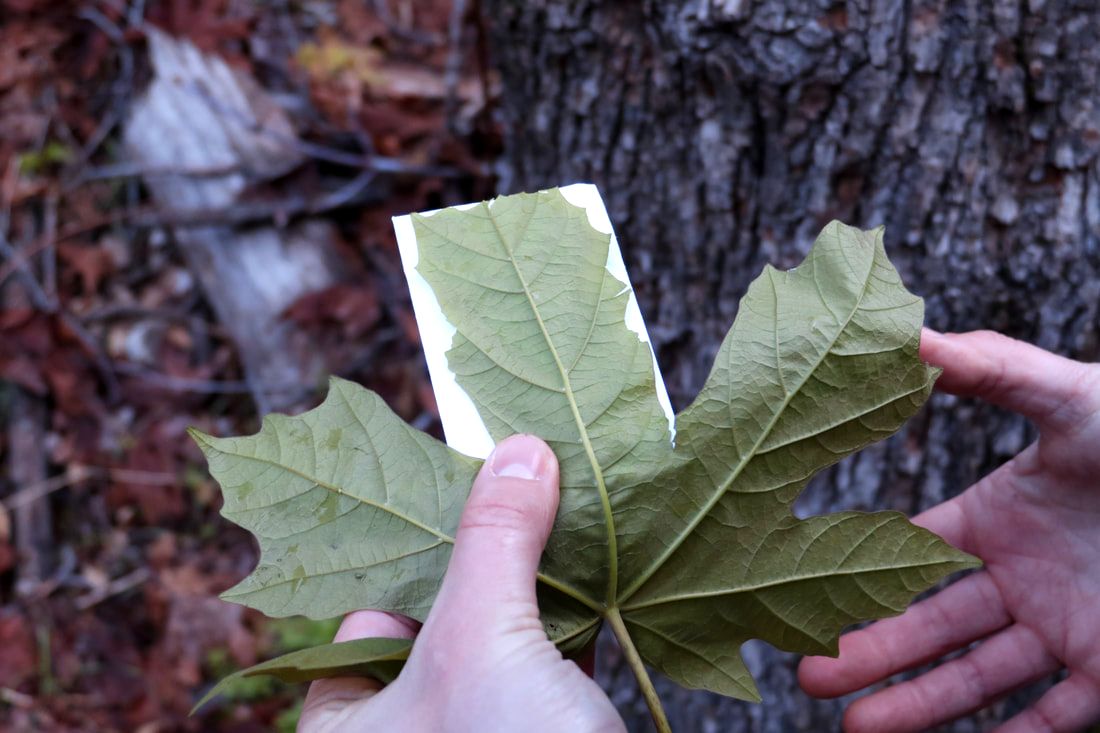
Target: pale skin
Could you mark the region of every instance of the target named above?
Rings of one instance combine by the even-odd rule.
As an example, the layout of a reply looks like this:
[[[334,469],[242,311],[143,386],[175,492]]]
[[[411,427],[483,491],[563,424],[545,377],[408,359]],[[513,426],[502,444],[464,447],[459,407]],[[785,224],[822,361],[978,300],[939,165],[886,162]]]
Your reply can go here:
[[[821,697],[842,696],[980,641],[975,649],[920,676],[863,697],[848,708],[843,723],[848,733],[921,731],[985,707],[1013,689],[1064,668],[1069,674],[1028,709],[998,728],[998,733],[1070,733],[1100,720],[1100,366],[1074,362],[991,332],[946,335],[924,330],[921,357],[945,369],[937,387],[947,392],[977,397],[1025,415],[1039,427],[1040,440],[962,494],[913,520],[984,560],[984,568],[895,617],[841,637],[839,658],[807,657],[800,666],[799,679],[806,692]],[[422,629],[406,618],[370,610],[348,615],[336,640],[381,636],[417,637],[408,666],[388,688],[368,679],[321,680],[310,686],[298,731],[400,730],[405,731],[624,731],[625,725],[604,693],[575,663],[563,659],[541,629],[535,595],[536,569],[558,504],[558,465],[547,445],[529,435],[503,440],[474,482],[441,591]]]
[[[923,730],[979,710],[1014,689],[1063,669],[1069,674],[1029,708],[997,728],[997,733],[1071,733],[1100,720],[1100,366],[1067,360],[1024,343],[989,332],[944,335],[926,330],[922,339],[922,358],[945,369],[936,388],[957,394],[977,397],[1028,417],[1040,431],[1038,441],[960,495],[916,517],[914,521],[984,561],[984,569],[953,584],[903,614],[841,637],[839,658],[809,657],[800,664],[799,679],[807,693],[825,698],[851,693],[979,641],[974,649],[915,678],[856,700],[846,711],[843,728],[850,733],[898,733]]]
[[[572,661],[565,660],[543,631],[536,600],[536,570],[558,506],[558,464],[548,445],[531,435],[517,435],[500,442],[478,475],[462,515],[450,564],[437,598],[422,628],[405,618],[373,610],[349,614],[337,634],[336,641],[376,636],[417,637],[410,658],[397,680],[384,689],[374,680],[346,678],[314,682],[307,696],[297,729],[311,733],[345,731],[457,732],[494,730],[533,733],[568,731],[625,732],[625,727],[613,705],[596,683]]]

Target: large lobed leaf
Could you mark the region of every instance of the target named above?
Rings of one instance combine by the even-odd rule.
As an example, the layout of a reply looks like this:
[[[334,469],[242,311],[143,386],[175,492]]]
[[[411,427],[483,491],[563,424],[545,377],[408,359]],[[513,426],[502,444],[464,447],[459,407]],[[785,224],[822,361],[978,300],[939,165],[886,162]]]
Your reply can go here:
[[[592,641],[604,617],[619,617],[643,659],[679,683],[745,699],[760,699],[736,648],[753,637],[799,653],[836,654],[839,631],[850,623],[900,613],[918,592],[977,561],[895,513],[844,513],[798,520],[789,507],[814,473],[895,430],[925,402],[937,374],[917,357],[924,303],[906,291],[882,248],[882,229],[865,232],[834,222],[825,227],[803,265],[786,273],[769,268],[751,285],[699,398],[676,418],[675,442],[657,399],[650,348],[623,323],[629,289],[606,269],[610,237],[590,227],[585,213],[553,189],[413,218],[420,255],[419,268],[456,332],[447,360],[496,441],[517,432],[537,433],[549,442],[561,462],[561,507],[540,571],[540,605],[549,635],[569,653]],[[220,439],[195,434],[226,494],[225,515],[258,536],[263,557],[256,571],[225,596],[273,615],[327,616],[373,607],[423,619],[439,586],[464,500],[480,463],[405,425],[373,393],[335,379],[324,404],[299,418],[272,416],[255,437]]]

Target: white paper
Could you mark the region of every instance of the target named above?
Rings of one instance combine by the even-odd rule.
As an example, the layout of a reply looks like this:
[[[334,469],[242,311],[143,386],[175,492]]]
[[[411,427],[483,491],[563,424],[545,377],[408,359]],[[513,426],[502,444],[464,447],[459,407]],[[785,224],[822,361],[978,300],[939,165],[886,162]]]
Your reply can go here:
[[[446,353],[450,348],[456,329],[445,317],[432,288],[416,269],[419,258],[419,252],[411,216],[405,215],[392,218],[396,237],[446,440],[452,448],[472,457],[486,458],[492,450],[494,443],[471,398],[458,384],[454,374],[447,365]],[[607,212],[596,185],[579,182],[559,189],[567,201],[586,210],[590,225],[600,232],[610,234],[610,244],[606,268],[613,276],[625,283],[630,292],[625,314],[625,324],[644,342],[650,345],[658,400],[668,418],[671,440],[674,435],[674,414],[660,370]],[[478,204],[467,204],[452,208],[465,209]],[[422,213],[428,217],[437,211]]]

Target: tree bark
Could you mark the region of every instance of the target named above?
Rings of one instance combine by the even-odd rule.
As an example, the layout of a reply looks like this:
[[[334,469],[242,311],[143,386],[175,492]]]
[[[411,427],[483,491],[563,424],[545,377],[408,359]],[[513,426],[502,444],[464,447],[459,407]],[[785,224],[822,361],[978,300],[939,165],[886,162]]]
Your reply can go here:
[[[681,408],[697,393],[748,283],[767,261],[785,269],[799,263],[822,225],[834,218],[866,227],[885,224],[888,253],[910,287],[926,299],[928,325],[948,332],[989,327],[1081,360],[1097,359],[1100,331],[1100,10],[1089,2],[902,0],[653,0],[630,2],[484,0],[493,60],[502,75],[507,151],[501,167],[501,193],[587,180],[599,184],[609,208],[675,405]],[[954,495],[1020,450],[1035,436],[1024,420],[985,406],[940,395],[894,439],[865,450],[814,483],[800,502],[799,512],[893,508],[913,514]],[[745,653],[766,701],[757,707],[662,685],[673,726],[680,730],[780,731],[837,730],[842,703],[812,701],[797,690],[792,657],[750,643]],[[644,705],[609,644],[601,652],[613,698],[633,729],[646,729]],[[978,731],[1013,712],[1038,692],[1035,688],[945,731]]]

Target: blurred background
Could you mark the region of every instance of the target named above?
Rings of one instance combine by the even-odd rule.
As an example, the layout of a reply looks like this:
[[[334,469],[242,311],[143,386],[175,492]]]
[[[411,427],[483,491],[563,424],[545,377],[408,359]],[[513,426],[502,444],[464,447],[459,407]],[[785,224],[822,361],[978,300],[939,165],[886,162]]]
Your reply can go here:
[[[293,731],[303,690],[262,680],[243,683],[193,718],[187,711],[214,680],[264,658],[330,640],[336,621],[272,620],[216,597],[252,569],[257,551],[246,533],[218,517],[221,498],[185,428],[222,435],[253,432],[265,412],[303,410],[321,400],[326,375],[337,374],[376,390],[407,421],[439,436],[439,427],[389,221],[391,215],[579,181],[597,182],[607,202],[676,408],[694,397],[751,277],[767,262],[787,268],[801,260],[818,230],[833,217],[866,227],[885,224],[888,253],[911,288],[926,298],[928,324],[941,330],[995,329],[1079,359],[1096,361],[1100,347],[1100,11],[1085,1],[825,0],[539,0],[523,4],[502,0],[0,0],[0,729],[16,731]],[[914,514],[951,496],[1023,448],[1034,437],[1027,423],[983,405],[938,396],[901,434],[842,463],[806,491],[799,512],[889,507]],[[744,650],[766,701],[755,706],[658,683],[674,728],[695,731],[835,731],[842,703],[812,701],[797,690],[791,657],[752,643]],[[649,730],[648,713],[613,644],[601,642],[599,678],[633,730]],[[1048,680],[946,731],[985,731],[1042,691]]]

